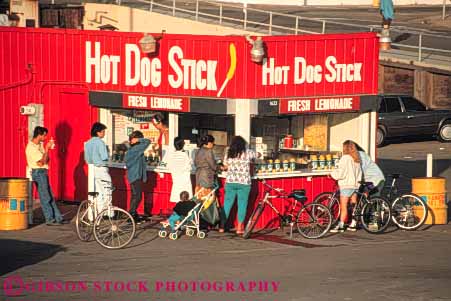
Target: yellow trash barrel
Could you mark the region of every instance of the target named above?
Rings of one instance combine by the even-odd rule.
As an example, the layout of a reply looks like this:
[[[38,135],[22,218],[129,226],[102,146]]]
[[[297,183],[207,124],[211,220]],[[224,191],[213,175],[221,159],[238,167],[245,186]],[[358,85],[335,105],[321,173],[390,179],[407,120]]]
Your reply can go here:
[[[380,6],[380,0],[373,0],[372,2],[372,6],[375,8],[379,8]]]
[[[448,220],[447,215],[446,192],[446,179],[441,177],[431,177],[427,178],[412,178],[412,192],[420,196],[426,203],[428,207],[428,216],[424,224],[447,224]]]
[[[20,230],[28,228],[28,212],[27,205],[29,193],[28,190],[28,184],[29,180],[26,178],[0,178],[0,230]]]

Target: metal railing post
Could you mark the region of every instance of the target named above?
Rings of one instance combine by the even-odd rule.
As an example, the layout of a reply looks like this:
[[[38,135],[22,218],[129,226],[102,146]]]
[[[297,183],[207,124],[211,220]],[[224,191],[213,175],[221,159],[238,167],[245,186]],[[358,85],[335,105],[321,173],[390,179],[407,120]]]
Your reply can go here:
[[[243,4],[243,10],[244,14],[243,27],[245,31],[247,27],[247,4],[245,4],[247,3]]]
[[[176,2],[176,0],[173,0],[172,15],[175,16]]]
[[[326,22],[324,19],[322,22],[322,34],[326,33],[325,32]]]
[[[220,11],[219,20],[219,24],[222,25],[223,10],[223,5],[224,4],[220,3]]]
[[[300,17],[296,16],[296,22],[295,31],[295,35],[299,34],[298,33],[299,18]]]
[[[420,61],[421,63],[422,57],[422,34],[420,34],[419,37],[419,46],[418,61]]]
[[[374,30],[373,26],[370,26],[370,32],[373,32]]]
[[[196,0],[196,7],[195,20],[198,21],[199,6],[199,0]]]
[[[442,20],[445,20],[446,16],[446,0],[443,0],[443,4],[442,15]]]
[[[152,13],[153,9],[153,0],[151,0],[150,3],[150,13]]]
[[[270,22],[269,25],[269,35],[272,35],[272,28],[273,14],[271,11],[269,14],[270,19],[269,22]]]

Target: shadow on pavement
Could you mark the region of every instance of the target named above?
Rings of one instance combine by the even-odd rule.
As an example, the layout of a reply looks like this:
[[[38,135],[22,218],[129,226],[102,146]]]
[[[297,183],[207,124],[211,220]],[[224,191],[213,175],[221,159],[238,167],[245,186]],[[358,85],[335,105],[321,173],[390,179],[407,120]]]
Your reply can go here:
[[[57,252],[65,251],[65,248],[59,245],[43,243],[39,243],[30,241],[24,241],[12,239],[0,239],[0,258],[1,262],[0,267],[0,276],[14,271],[22,267],[35,264],[48,259],[59,253]]]
[[[57,205],[63,216],[64,220],[68,221],[72,221],[76,215],[78,207],[80,203],[81,202],[63,201],[59,201],[58,200]],[[45,220],[43,215],[42,210],[39,204],[34,204],[35,208],[33,210],[33,224],[29,227],[31,228],[38,225],[45,223]]]

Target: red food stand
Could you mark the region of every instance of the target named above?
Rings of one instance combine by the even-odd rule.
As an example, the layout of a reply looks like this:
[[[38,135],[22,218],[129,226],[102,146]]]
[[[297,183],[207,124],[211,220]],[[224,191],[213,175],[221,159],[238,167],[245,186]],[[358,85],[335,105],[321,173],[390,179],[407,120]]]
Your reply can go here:
[[[164,34],[158,41],[157,52],[151,55],[142,53],[139,43],[143,33],[16,28],[0,27],[0,58],[0,94],[2,110],[2,150],[0,176],[24,176],[26,168],[24,151],[29,135],[31,125],[44,124],[55,138],[58,146],[50,164],[51,183],[58,199],[81,200],[87,197],[87,168],[83,160],[83,142],[89,139],[89,128],[94,121],[100,121],[108,125],[106,142],[112,152],[111,172],[115,187],[114,202],[124,208],[128,206],[129,194],[121,155],[126,149],[123,143],[130,131],[139,129],[154,140],[157,134],[150,121],[150,115],[157,111],[163,114],[168,123],[170,142],[177,134],[187,140],[189,150],[195,150],[194,142],[199,135],[208,133],[214,135],[218,145],[215,149],[216,157],[221,158],[232,135],[242,135],[263,157],[256,165],[256,172],[248,209],[249,213],[263,190],[257,178],[266,178],[274,186],[286,189],[305,188],[310,200],[319,193],[333,188],[334,184],[327,176],[333,166],[332,162],[341,150],[341,143],[347,139],[355,140],[374,158],[375,148],[378,72],[378,39],[374,33],[263,37],[267,58],[261,63],[254,63],[250,58],[251,45],[243,36],[213,36]],[[164,168],[150,165],[146,201],[151,202],[153,215],[170,210],[171,176]],[[42,109],[42,115],[33,117],[20,114],[20,106],[35,106]],[[272,222],[274,215],[269,211],[264,213],[260,227]],[[293,140],[287,145],[283,141],[287,135]],[[269,170],[269,165],[275,169],[280,163],[280,170]]]

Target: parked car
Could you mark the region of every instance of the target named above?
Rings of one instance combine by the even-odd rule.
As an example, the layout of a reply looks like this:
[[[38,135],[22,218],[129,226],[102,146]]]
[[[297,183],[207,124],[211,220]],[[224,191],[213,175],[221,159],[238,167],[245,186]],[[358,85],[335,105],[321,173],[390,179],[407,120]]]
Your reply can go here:
[[[379,111],[378,125],[376,139],[377,146],[381,146],[385,144],[387,139],[397,137],[428,135],[435,136],[436,134],[438,140],[442,142],[451,142],[451,110],[432,110],[428,108],[414,97],[406,95],[387,95],[379,95]]]

